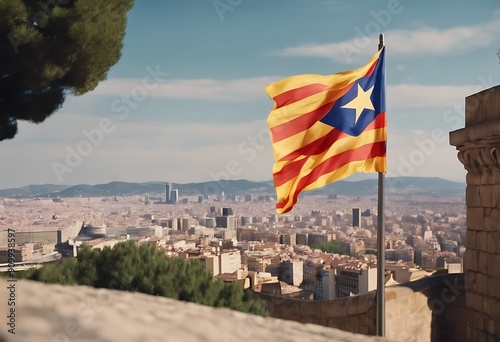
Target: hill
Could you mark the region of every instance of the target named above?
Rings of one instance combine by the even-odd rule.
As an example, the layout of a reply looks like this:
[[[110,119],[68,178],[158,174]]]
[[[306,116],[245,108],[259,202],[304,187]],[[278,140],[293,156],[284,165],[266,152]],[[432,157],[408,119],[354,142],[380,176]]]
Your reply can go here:
[[[60,197],[64,198],[71,197],[100,197],[142,195],[146,194],[164,196],[165,188],[165,182],[132,183],[115,181],[106,184],[90,185],[83,184],[70,186],[49,184],[41,185],[30,185],[19,188],[15,188],[0,190],[0,197],[13,198],[22,198],[45,197],[55,198]],[[393,178],[386,178],[385,185],[386,194],[397,194],[443,196],[465,196],[465,184],[446,180],[440,178],[412,177],[395,177]],[[275,192],[272,181],[257,182],[245,180],[220,180],[208,182],[180,184],[173,183],[173,188],[179,190],[179,196],[191,196],[198,195],[213,196],[223,192],[227,195],[264,194],[275,196]],[[376,179],[368,179],[359,181],[339,181],[317,190],[305,192],[304,195],[324,195],[331,194],[360,196],[377,194],[378,183]]]

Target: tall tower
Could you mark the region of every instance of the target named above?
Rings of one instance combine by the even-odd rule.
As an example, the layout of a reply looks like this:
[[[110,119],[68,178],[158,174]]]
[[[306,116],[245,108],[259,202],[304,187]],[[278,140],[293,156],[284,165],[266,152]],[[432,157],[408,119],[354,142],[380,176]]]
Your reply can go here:
[[[175,190],[171,190],[170,196],[170,200],[169,203],[176,204],[178,203],[178,189],[173,189]]]
[[[166,184],[166,196],[165,200],[166,204],[167,204],[171,203],[171,193],[172,187],[171,183],[167,181]]]
[[[352,211],[352,226],[355,227],[360,227],[361,220],[361,216],[360,209],[358,208],[353,208]]]

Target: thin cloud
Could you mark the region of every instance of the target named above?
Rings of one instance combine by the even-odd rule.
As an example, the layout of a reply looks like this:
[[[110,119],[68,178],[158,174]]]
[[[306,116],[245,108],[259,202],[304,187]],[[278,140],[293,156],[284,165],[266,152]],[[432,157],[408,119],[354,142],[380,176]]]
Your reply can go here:
[[[464,103],[464,98],[480,90],[478,86],[468,85],[455,86],[453,85],[434,85],[412,84],[399,84],[397,85],[387,86],[387,100],[389,105],[394,107],[403,108],[428,107],[426,108],[449,107],[455,104],[460,104]]]
[[[212,79],[182,79],[166,80],[162,83],[156,85],[154,89],[150,90],[146,90],[148,96],[175,99],[192,99],[214,101],[234,102],[251,101],[257,98],[261,98],[265,96],[265,86],[279,79],[279,77],[256,77],[254,78],[234,79],[230,80]],[[95,95],[116,96],[133,94],[134,89],[138,87],[142,87],[143,79],[110,79],[101,83],[91,94]]]
[[[265,92],[265,85],[283,78],[274,76],[263,76],[264,77],[234,79],[230,80],[208,79],[173,80],[166,84],[160,84],[157,89],[151,91],[147,96],[169,99],[184,99],[205,100],[215,102],[246,102],[258,100],[269,100]],[[391,106],[404,107],[444,107],[457,102],[463,103],[464,97],[483,89],[476,85],[431,85],[405,83],[394,85],[389,85],[387,89]],[[142,79],[111,79],[104,82],[94,91],[94,95],[109,96],[117,96],[130,94],[132,89],[141,84]]]
[[[497,18],[484,24],[468,26],[458,26],[446,29],[439,29],[431,27],[423,27],[417,30],[390,30],[385,33],[386,42],[390,48],[391,56],[419,56],[423,55],[438,56],[461,53],[490,45],[498,39],[496,32],[500,32],[500,19]],[[362,34],[364,28],[354,27],[355,38],[334,43],[312,44],[306,44],[293,47],[287,47],[275,53],[280,56],[292,56],[328,58],[343,63],[349,63],[359,58],[373,55],[375,36]],[[380,26],[374,19],[373,21]]]

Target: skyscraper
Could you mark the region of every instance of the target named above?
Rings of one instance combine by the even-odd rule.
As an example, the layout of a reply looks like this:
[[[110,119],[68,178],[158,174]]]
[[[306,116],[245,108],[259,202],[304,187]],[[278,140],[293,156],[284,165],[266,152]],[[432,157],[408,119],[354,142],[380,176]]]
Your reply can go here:
[[[355,227],[360,227],[361,219],[361,213],[359,208],[353,208],[352,211],[352,218],[353,216],[352,222],[352,226]]]
[[[178,190],[176,189],[172,190],[171,189],[170,196],[170,201],[167,203],[176,204],[178,203]]]
[[[167,181],[166,184],[166,196],[165,203],[167,204],[171,203],[171,193],[172,187],[171,183]]]

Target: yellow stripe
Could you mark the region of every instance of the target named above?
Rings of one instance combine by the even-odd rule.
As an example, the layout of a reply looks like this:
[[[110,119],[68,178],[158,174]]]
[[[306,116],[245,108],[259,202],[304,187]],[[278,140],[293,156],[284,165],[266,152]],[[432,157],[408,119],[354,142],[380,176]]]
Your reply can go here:
[[[354,149],[367,144],[386,140],[386,127],[364,131],[364,132],[358,136],[352,136],[348,135],[334,142],[330,148],[324,152],[311,158],[304,166],[303,169],[310,165],[310,166],[314,167],[326,159],[346,151]],[[287,160],[280,160],[289,154],[299,148],[305,145],[300,139],[300,137],[294,138],[300,134],[297,135],[274,144],[273,145],[273,149],[276,162],[273,167],[273,173],[277,173],[287,164],[291,162]],[[293,160],[297,160],[301,158],[296,158]]]
[[[338,92],[346,87],[343,85],[339,87],[331,87],[337,89],[337,91],[331,90],[324,91],[314,95],[305,98],[301,100],[280,108],[272,110],[269,115],[267,121],[269,128],[272,128],[279,125],[311,112],[328,103],[333,102],[345,94]]]
[[[355,149],[361,146],[372,143],[386,140],[386,135],[385,128],[365,132],[368,133],[375,133],[373,134],[365,134],[361,135],[362,139],[350,143],[350,145],[346,144],[339,144],[338,147],[336,142],[330,149],[319,155],[308,158],[307,162],[302,167],[298,174],[299,178],[309,175],[316,167],[327,159],[346,151]],[[277,187],[276,188],[277,193],[291,193],[292,190],[297,180],[297,177],[295,177]],[[277,173],[284,167],[290,163],[289,161],[277,161],[273,167],[273,174]]]
[[[311,84],[318,83],[328,85],[339,83],[344,83],[344,86],[351,83],[357,79],[366,75],[366,74],[373,64],[379,57],[381,50],[379,50],[371,59],[369,63],[357,69],[343,72],[331,75],[305,74],[288,77],[280,81],[272,83],[266,86],[266,91],[269,95],[272,98],[284,92]]]
[[[361,161],[354,161],[320,177],[314,182],[303,189],[302,192],[319,188],[334,182],[345,178],[357,172],[379,172],[386,173],[386,157],[377,157]],[[288,191],[282,191],[282,189],[276,189],[278,200],[277,202],[280,203],[286,199],[289,195],[289,199],[284,208],[276,208],[277,213],[283,213],[289,208],[293,206],[293,198],[297,188],[300,179],[307,175],[301,175],[300,178],[296,177],[290,192]]]
[[[275,160],[279,160],[283,157],[296,150],[310,143],[315,141],[320,138],[329,133],[333,128],[332,126],[325,124],[319,121],[317,121],[313,126],[306,130],[300,132],[290,137],[283,140],[277,142],[273,142],[273,148],[274,152]]]

